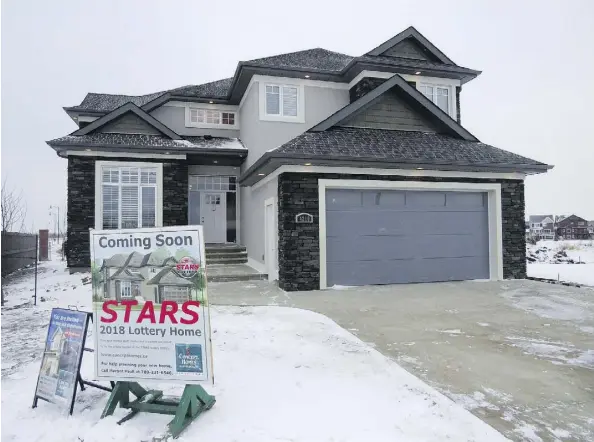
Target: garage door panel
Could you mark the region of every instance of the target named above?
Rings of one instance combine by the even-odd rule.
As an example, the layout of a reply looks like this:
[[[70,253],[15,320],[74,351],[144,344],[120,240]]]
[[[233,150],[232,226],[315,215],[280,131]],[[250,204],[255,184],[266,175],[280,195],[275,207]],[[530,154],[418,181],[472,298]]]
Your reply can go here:
[[[362,196],[360,191],[351,191],[344,189],[332,189],[326,191],[326,210],[329,212],[337,210],[353,210],[362,206]]]
[[[327,201],[331,195],[336,204],[326,210],[326,242],[327,284],[359,285],[440,281],[474,279],[484,279],[489,277],[488,201],[486,192],[450,192],[334,189],[327,191]]]
[[[462,235],[409,235],[333,237],[327,238],[327,262],[351,262],[362,260],[407,259],[424,258],[459,257],[472,257],[480,259],[484,257],[483,253],[486,249],[483,235],[476,235],[464,234]]]
[[[464,216],[460,216],[460,212],[435,212],[384,211],[380,213],[362,209],[357,211],[335,211],[327,213],[327,237],[335,236],[384,235],[427,234],[455,234],[482,231],[481,223],[485,216],[485,212],[465,212]]]
[[[433,282],[456,281],[475,279],[488,279],[488,273],[475,258],[443,258],[437,259],[386,260],[382,261],[361,261],[350,263],[328,263],[327,269],[328,285],[332,286],[336,284],[343,285],[364,285]]]

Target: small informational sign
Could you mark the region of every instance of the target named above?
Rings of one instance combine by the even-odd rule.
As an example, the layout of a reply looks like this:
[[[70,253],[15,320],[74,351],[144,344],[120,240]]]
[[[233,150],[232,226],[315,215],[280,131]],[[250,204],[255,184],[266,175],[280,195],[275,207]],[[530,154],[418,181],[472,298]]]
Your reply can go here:
[[[312,215],[308,213],[300,213],[295,216],[295,219],[296,223],[301,224],[299,223],[305,224],[309,224],[313,223],[313,215]]]
[[[71,408],[74,399],[82,355],[84,348],[86,330],[89,316],[87,312],[57,308],[52,309],[41,367],[36,388],[35,397],[66,407]]]
[[[95,377],[99,380],[135,381],[146,380],[179,381],[188,384],[213,381],[209,307],[208,307],[203,230],[201,226],[180,226],[176,227],[91,231],[91,246],[95,351]]]

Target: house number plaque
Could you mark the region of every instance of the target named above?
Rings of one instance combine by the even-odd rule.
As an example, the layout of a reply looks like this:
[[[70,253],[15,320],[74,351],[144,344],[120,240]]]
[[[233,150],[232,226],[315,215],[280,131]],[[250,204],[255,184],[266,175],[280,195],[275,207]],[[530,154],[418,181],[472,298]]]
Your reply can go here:
[[[308,213],[300,213],[295,216],[295,222],[299,224],[309,224],[313,223],[313,215],[312,215]]]

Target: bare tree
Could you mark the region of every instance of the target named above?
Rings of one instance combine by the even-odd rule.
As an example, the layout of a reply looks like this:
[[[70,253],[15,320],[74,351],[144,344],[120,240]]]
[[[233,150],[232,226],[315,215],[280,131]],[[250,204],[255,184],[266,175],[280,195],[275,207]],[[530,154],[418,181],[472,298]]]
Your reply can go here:
[[[18,231],[23,231],[27,210],[26,204],[22,195],[22,191],[17,193],[12,189],[8,188],[6,178],[2,184],[1,193],[1,226],[2,232],[14,231],[14,229],[18,229]]]

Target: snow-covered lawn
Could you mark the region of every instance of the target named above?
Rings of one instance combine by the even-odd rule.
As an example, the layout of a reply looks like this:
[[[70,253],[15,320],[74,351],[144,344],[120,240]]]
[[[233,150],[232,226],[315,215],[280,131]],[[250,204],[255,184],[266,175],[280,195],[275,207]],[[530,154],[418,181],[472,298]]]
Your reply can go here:
[[[587,285],[594,286],[594,241],[590,240],[584,240],[582,241],[540,241],[535,245],[529,245],[527,249],[528,255],[536,258],[536,262],[528,262],[527,266],[528,276],[551,279],[577,283]],[[559,259],[554,258],[560,252],[564,252],[568,259],[585,264],[553,263]]]
[[[215,377],[215,385],[204,387],[217,398],[217,403],[188,428],[178,440],[182,441],[199,440],[256,442],[275,441],[500,441],[506,439],[486,424],[324,316],[310,311],[281,307],[213,307],[212,313]],[[31,406],[50,309],[59,306],[77,305],[81,308],[89,308],[90,286],[81,284],[81,275],[67,275],[61,262],[43,263],[38,292],[46,299],[37,306],[27,305],[14,308],[31,296],[32,279],[22,281],[8,291],[12,308],[2,310],[2,441],[50,442],[75,441],[134,441],[149,440],[162,434],[172,417],[142,413],[120,426],[115,423],[126,411],[119,409],[114,416],[99,420],[108,393],[91,388],[78,394],[74,415],[69,418],[54,405],[42,402],[32,411]],[[92,353],[83,358],[83,378],[92,379]],[[156,386],[170,395],[181,395],[182,385],[161,384]]]

